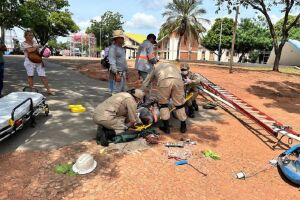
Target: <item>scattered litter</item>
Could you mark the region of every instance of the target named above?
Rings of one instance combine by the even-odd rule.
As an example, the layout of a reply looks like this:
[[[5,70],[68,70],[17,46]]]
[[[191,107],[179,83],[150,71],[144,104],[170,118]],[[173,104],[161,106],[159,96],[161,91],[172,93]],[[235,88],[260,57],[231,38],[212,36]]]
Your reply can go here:
[[[159,142],[159,136],[154,134],[150,134],[144,137],[147,143],[150,144],[158,144]]]
[[[215,109],[216,111],[217,107],[217,104],[212,102],[209,102],[203,105],[204,110],[205,109]]]
[[[75,105],[68,105],[68,108],[71,112],[76,113],[81,113],[86,111],[86,109],[83,105],[79,104]]]
[[[184,144],[196,145],[198,143],[195,141],[190,140],[192,139],[187,139],[181,138],[180,141],[183,141]]]
[[[241,179],[245,180],[247,177],[247,179],[251,177],[253,177],[257,175],[262,172],[266,171],[272,168],[277,166],[277,161],[275,164],[275,160],[270,160],[268,165],[260,170],[257,171],[251,174],[252,173],[248,174],[250,173],[247,174],[243,171],[241,171],[237,173],[236,173],[234,177],[237,179]]]
[[[185,160],[191,157],[192,153],[190,150],[186,149],[182,149],[168,148],[167,152],[168,158],[169,159],[173,158],[179,160]]]
[[[270,160],[269,163],[270,164],[273,166],[277,166],[278,160]]]
[[[59,164],[55,166],[55,172],[59,174],[65,174],[69,176],[73,176],[77,175],[72,169],[73,164]]]
[[[180,161],[176,161],[176,166],[181,165],[189,164],[188,163],[188,161],[186,160],[178,160]]]
[[[103,148],[99,150],[100,155],[102,155],[106,154],[106,149],[108,148]]]
[[[220,160],[221,159],[219,155],[215,152],[214,152],[211,150],[204,150],[206,151],[202,151],[202,154],[206,157],[212,158],[214,160]]]
[[[178,142],[176,143],[172,142],[169,142],[165,143],[165,146],[168,147],[176,147],[183,148],[184,147],[184,143],[182,142]]]
[[[240,173],[239,171],[236,175],[236,179],[245,179],[246,177],[246,176],[245,172],[241,171]]]

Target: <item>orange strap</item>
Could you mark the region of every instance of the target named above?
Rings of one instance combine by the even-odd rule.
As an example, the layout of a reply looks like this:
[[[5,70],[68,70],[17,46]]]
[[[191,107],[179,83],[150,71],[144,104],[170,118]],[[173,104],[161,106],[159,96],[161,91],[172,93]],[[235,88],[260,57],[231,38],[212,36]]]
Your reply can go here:
[[[139,59],[148,60],[148,57],[146,56],[138,56],[137,58]]]
[[[147,56],[139,56],[137,57],[138,59],[149,60],[155,57],[155,55],[154,54],[150,54]]]

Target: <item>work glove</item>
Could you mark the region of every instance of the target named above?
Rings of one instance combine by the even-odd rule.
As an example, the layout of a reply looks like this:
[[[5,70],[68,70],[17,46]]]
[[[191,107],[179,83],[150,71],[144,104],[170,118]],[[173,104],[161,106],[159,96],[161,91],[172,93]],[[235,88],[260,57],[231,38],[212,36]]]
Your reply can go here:
[[[188,78],[187,78],[183,81],[187,84],[193,83],[192,82],[192,80]]]

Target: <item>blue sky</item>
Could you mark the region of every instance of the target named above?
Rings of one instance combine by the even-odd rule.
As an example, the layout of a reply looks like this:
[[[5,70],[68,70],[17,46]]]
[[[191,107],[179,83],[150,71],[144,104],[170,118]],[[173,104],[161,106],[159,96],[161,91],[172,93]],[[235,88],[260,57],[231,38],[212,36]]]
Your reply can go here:
[[[70,7],[68,8],[73,14],[73,19],[78,25],[81,29],[81,32],[85,32],[85,30],[90,24],[90,20],[93,19],[99,20],[101,15],[102,15],[109,10],[114,12],[118,12],[124,16],[123,21],[125,22],[123,27],[126,32],[138,33],[145,34],[151,33],[158,34],[160,25],[165,21],[161,15],[164,10],[164,6],[172,0],[83,0],[69,0]],[[227,10],[224,10],[217,14],[215,13],[216,9],[214,0],[204,0],[202,7],[206,9],[207,13],[202,17],[210,20],[212,25],[216,18],[227,16],[233,17],[233,13],[231,16],[227,14]],[[252,9],[246,10],[242,7],[239,18],[251,17],[255,17],[257,15]],[[281,18],[282,14],[278,9],[271,13],[271,17],[274,23]],[[17,31],[18,38],[23,39],[21,31]],[[66,38],[59,38],[60,41],[66,41]],[[209,28],[210,24],[205,26]]]

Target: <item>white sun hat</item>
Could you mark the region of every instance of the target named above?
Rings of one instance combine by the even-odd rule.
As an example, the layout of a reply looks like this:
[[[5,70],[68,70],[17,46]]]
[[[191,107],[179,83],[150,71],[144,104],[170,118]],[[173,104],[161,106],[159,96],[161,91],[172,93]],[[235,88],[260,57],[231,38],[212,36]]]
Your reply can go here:
[[[88,153],[84,153],[80,155],[76,162],[72,167],[73,171],[79,174],[86,174],[91,172],[96,168],[97,164],[97,163],[92,156]]]

